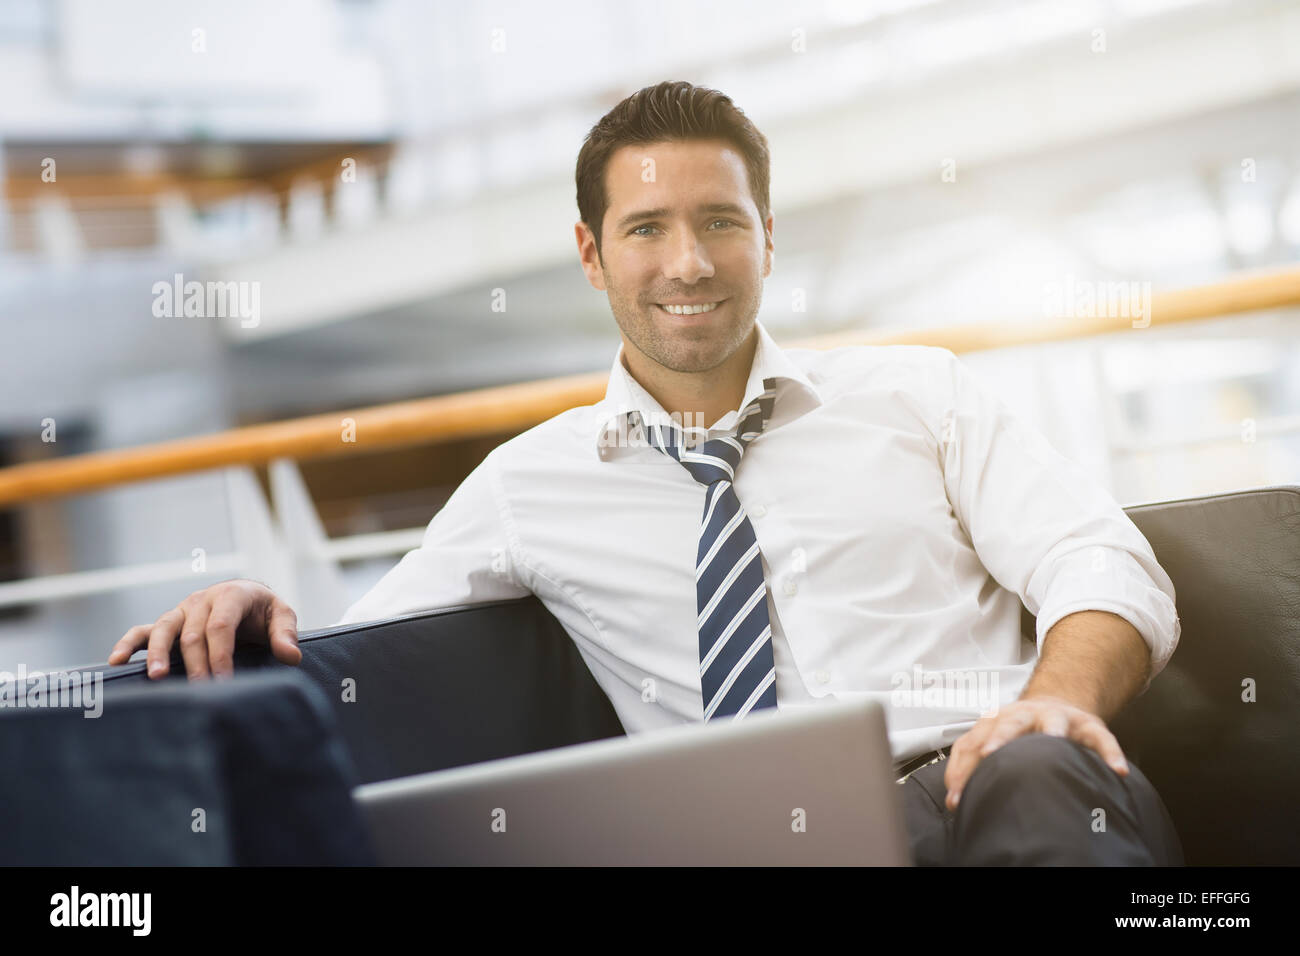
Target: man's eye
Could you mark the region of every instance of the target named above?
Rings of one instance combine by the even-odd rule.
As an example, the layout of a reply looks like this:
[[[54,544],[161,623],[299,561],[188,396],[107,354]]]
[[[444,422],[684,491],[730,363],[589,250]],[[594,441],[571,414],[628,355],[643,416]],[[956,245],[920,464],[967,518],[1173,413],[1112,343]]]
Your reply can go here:
[[[650,225],[644,225],[633,228],[629,234],[634,235],[647,235],[640,231],[644,229],[653,229],[657,227]],[[710,222],[710,227],[718,223],[722,223],[729,227],[737,225],[729,220],[721,219],[717,219]]]

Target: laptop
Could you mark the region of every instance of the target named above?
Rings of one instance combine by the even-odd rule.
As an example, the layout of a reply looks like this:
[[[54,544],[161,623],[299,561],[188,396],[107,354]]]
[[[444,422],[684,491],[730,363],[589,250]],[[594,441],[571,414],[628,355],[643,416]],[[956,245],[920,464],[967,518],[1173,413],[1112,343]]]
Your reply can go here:
[[[353,790],[382,865],[911,865],[910,850],[881,705],[877,701],[833,702],[813,706],[751,712],[742,719],[682,725],[358,786]]]

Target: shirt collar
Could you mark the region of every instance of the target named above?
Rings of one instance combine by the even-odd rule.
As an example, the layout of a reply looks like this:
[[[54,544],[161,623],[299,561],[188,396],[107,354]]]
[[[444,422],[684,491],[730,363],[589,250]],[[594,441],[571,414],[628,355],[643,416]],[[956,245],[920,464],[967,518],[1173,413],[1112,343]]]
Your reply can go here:
[[[769,428],[791,420],[822,404],[822,397],[805,372],[799,368],[771,337],[763,325],[756,320],[757,344],[740,409],[744,408],[765,392],[765,379],[776,378],[776,395],[772,419],[768,423]],[[638,411],[646,421],[666,420],[669,414],[632,376],[623,364],[624,347],[621,341],[612,365],[605,398],[597,407],[597,418],[594,438],[599,456],[605,457],[613,445],[620,420],[632,411]],[[732,429],[737,423],[739,410],[732,410],[710,426],[711,430]]]

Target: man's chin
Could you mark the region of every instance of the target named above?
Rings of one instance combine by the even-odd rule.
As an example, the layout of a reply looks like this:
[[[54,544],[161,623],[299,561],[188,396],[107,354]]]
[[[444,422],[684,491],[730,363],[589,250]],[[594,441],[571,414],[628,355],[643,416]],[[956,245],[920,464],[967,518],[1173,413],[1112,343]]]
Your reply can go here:
[[[725,349],[713,346],[707,348],[678,350],[667,356],[665,361],[661,360],[660,364],[675,371],[683,373],[698,373],[707,372],[717,368],[725,362],[731,354]]]

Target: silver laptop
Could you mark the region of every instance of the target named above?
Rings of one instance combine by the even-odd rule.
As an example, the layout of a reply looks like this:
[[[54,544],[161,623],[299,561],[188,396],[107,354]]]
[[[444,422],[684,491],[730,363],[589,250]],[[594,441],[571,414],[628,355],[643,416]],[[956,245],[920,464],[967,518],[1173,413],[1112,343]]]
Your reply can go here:
[[[687,724],[360,786],[354,790],[383,865],[910,865],[910,851],[880,703],[838,701],[809,707],[752,712],[743,719]]]

